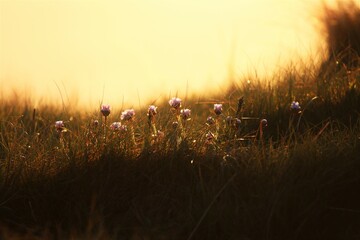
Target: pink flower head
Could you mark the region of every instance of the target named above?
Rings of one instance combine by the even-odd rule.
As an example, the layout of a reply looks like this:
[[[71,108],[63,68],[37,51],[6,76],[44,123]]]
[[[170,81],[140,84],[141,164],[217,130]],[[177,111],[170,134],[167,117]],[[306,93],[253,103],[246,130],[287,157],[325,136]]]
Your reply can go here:
[[[180,112],[180,116],[185,120],[190,120],[191,110],[189,109],[182,109]]]
[[[62,132],[60,131],[64,130],[64,122],[62,121],[56,121],[55,123],[55,127],[58,132]]]
[[[300,102],[297,102],[293,101],[290,106],[290,110],[296,113],[299,113],[301,109],[301,107],[299,103]]]
[[[260,122],[261,126],[263,127],[267,127],[268,123],[267,119],[262,119]]]
[[[216,115],[220,115],[222,112],[222,104],[214,104],[214,111]]]
[[[209,125],[213,125],[215,123],[215,119],[211,116],[210,115],[207,119],[206,124]]]
[[[181,106],[181,99],[176,97],[173,97],[173,98],[169,100],[169,102],[170,106],[176,109],[180,108]]]
[[[239,129],[241,125],[241,120],[238,118],[236,118],[232,121],[234,121],[233,124],[234,128]]]
[[[96,127],[98,127],[99,123],[99,121],[98,120],[94,120],[93,122],[93,126]]]
[[[150,116],[155,116],[157,113],[157,107],[153,105],[150,105],[148,109],[148,111],[147,115]]]
[[[135,113],[134,109],[128,109],[124,111],[123,111],[121,115],[121,120],[126,120],[126,121],[130,120],[134,117]]]
[[[107,117],[110,113],[110,105],[106,104],[104,105],[102,105],[101,108],[101,112],[103,115],[103,116]]]
[[[177,129],[177,128],[179,124],[177,121],[173,122],[172,125],[173,129]]]
[[[119,131],[120,130],[122,125],[121,126],[121,122],[114,122],[110,125],[110,129],[114,131]]]

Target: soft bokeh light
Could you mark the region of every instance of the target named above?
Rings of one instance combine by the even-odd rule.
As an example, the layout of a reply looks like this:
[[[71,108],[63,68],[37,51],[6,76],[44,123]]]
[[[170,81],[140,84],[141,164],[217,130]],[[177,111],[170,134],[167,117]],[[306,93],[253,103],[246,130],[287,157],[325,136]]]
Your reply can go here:
[[[204,91],[209,92],[227,88],[224,83],[255,69],[259,74],[268,73],[285,61],[293,57],[304,56],[317,51],[319,42],[319,35],[314,25],[316,10],[320,5],[320,1],[248,0],[250,1],[228,0],[224,1],[194,0],[140,0],[136,1],[124,0],[115,1],[103,0],[70,1],[2,0],[0,4],[0,81],[3,94],[15,89],[21,93],[44,101],[54,100],[61,103],[61,99],[78,99],[81,104],[92,107],[99,106],[100,102],[106,102],[115,106],[124,103],[133,106],[166,97]]]

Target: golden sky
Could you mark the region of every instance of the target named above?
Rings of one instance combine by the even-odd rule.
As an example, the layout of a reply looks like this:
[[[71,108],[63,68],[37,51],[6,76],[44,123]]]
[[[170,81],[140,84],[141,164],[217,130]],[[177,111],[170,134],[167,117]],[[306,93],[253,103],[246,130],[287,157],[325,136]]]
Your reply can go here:
[[[284,61],[299,55],[304,56],[317,51],[318,41],[318,31],[314,25],[316,9],[321,0],[152,0],[32,0],[0,0],[0,85],[3,93],[15,89],[36,99],[51,99],[61,103],[60,93],[78,98],[80,102],[94,107],[102,100],[113,105],[121,105],[123,99],[128,106],[137,106],[139,101],[144,105],[161,97],[174,96],[178,90],[180,98],[188,89],[189,93],[199,92],[203,95],[207,92],[226,88],[230,68],[236,77],[255,69],[260,72],[269,72]]]

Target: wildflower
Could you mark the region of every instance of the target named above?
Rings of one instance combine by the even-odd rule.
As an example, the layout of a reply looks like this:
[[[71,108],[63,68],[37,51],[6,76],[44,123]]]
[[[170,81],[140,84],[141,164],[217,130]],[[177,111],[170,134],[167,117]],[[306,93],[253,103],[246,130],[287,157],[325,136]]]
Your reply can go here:
[[[267,119],[263,119],[260,121],[261,127],[267,127],[268,125],[268,123]]]
[[[241,120],[238,118],[234,118],[233,120],[233,124],[234,128],[238,129],[239,127],[240,129],[241,124]]]
[[[177,128],[179,124],[177,121],[173,122],[172,125],[173,129],[177,129]]]
[[[97,126],[98,128],[99,122],[98,120],[94,120],[93,122],[93,126],[96,128]]]
[[[157,107],[153,105],[150,105],[148,109],[148,111],[147,115],[149,116],[153,116],[157,114]]]
[[[123,111],[121,115],[121,120],[128,120],[132,119],[135,114],[135,113],[134,109],[128,109],[124,111]]]
[[[128,130],[126,125],[121,125],[119,129],[120,132],[126,132]]]
[[[190,120],[191,110],[189,109],[182,109],[180,112],[181,117],[185,120]]]
[[[121,126],[121,122],[114,122],[110,125],[110,129],[114,131],[119,131],[120,130],[122,125]]]
[[[173,98],[169,100],[169,102],[170,106],[174,108],[175,109],[179,109],[181,106],[181,99],[176,97],[173,97]]]
[[[220,115],[222,112],[222,104],[214,104],[214,111],[216,115]]]
[[[214,134],[210,131],[206,134],[206,142],[209,143],[215,138]]]
[[[209,126],[214,124],[215,123],[215,119],[211,116],[209,116],[206,121],[206,124],[209,125]]]
[[[56,121],[55,123],[55,127],[58,132],[60,132],[64,130],[64,125],[63,121]]]
[[[104,105],[102,105],[101,108],[101,112],[103,115],[103,116],[107,117],[110,113],[110,105],[106,104]]]
[[[296,113],[299,113],[301,108],[301,107],[299,103],[300,102],[295,102],[294,100],[291,104],[290,108],[291,110],[292,111]]]
[[[259,130],[258,130],[260,134],[260,139],[263,143],[263,128],[266,127],[267,127],[268,123],[269,122],[265,119],[261,119],[259,127]]]

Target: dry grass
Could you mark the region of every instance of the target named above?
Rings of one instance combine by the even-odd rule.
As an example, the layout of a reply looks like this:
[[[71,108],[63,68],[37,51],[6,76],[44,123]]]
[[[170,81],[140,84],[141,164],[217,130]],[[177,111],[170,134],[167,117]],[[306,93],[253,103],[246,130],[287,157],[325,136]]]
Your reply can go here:
[[[360,233],[360,116],[359,67],[352,65],[349,74],[346,61],[339,70],[328,70],[328,78],[319,77],[319,65],[308,61],[289,65],[271,78],[261,79],[250,75],[240,79],[224,93],[204,99],[188,98],[184,107],[192,109],[191,120],[182,122],[174,129],[173,121],[179,121],[176,111],[172,110],[167,102],[157,102],[158,113],[152,124],[164,133],[164,138],[153,138],[153,126],[148,124],[147,108],[137,110],[133,122],[121,121],[133,131],[115,132],[109,128],[110,122],[120,121],[120,112],[112,112],[105,123],[100,111],[95,109],[93,113],[81,113],[59,106],[41,104],[35,109],[30,101],[17,96],[11,99],[0,99],[0,235],[2,239],[265,239],[360,239]],[[328,9],[325,24],[331,23],[332,19],[356,22],[357,17],[346,7],[340,7],[338,12]],[[328,25],[329,42],[342,42],[336,39],[341,29]],[[68,131],[60,133],[53,127],[56,120],[63,120]],[[217,117],[213,111],[213,103],[223,103],[223,113]],[[265,117],[268,123],[262,136],[259,132],[259,121]],[[295,112],[289,108],[292,101],[300,101],[301,112]],[[242,120],[241,125],[227,124],[228,116]],[[208,115],[217,120],[214,125],[206,125]],[[215,134],[211,142],[206,134],[210,131]],[[245,100],[238,110],[239,97]],[[99,120],[99,126],[92,125],[95,119]]]

